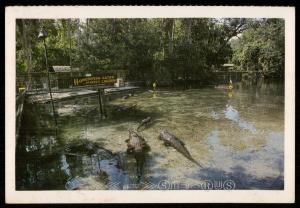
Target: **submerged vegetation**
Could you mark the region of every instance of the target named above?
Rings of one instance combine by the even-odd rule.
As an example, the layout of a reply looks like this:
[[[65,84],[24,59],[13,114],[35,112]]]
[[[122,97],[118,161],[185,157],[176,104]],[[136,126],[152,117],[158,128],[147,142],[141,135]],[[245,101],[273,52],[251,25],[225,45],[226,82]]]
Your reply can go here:
[[[211,72],[222,68],[223,63],[235,63],[234,70],[247,71],[251,72],[262,71],[264,75],[273,74],[277,76],[282,76],[284,71],[284,21],[280,19],[250,19],[238,18],[212,19],[208,18],[190,19],[173,19],[168,18],[164,19],[53,19],[49,20],[27,19],[17,20],[17,43],[16,47],[17,59],[17,72],[33,72],[46,71],[43,47],[43,42],[37,37],[42,28],[47,35],[45,40],[48,47],[48,53],[49,65],[69,65],[73,68],[79,68],[83,70],[128,70],[128,79],[150,82],[156,80],[161,84],[171,84],[178,79],[187,81],[196,80],[207,83],[213,76]]]
[[[99,114],[98,101],[97,97],[79,98],[64,101],[56,105],[58,116],[58,128],[56,133],[50,104],[33,104],[25,103],[21,132],[17,143],[16,160],[16,190],[65,190],[82,189],[86,190],[121,189],[132,189],[136,190],[145,189],[208,189],[201,185],[207,180],[217,184],[230,180],[234,181],[236,189],[284,189],[284,154],[283,150],[284,138],[284,106],[283,85],[265,82],[258,86],[249,87],[243,86],[235,87],[232,94],[210,87],[187,90],[159,90],[155,93],[147,91],[137,93],[128,99],[117,98],[109,102],[108,115],[104,120]],[[141,127],[136,131],[129,134],[128,130],[137,128],[142,120],[150,116],[153,121],[150,125]],[[125,106],[136,105],[137,111],[119,113],[115,106]],[[163,186],[164,181],[170,182],[170,186]],[[219,186],[211,189],[226,189]],[[202,168],[198,167],[199,162]]]

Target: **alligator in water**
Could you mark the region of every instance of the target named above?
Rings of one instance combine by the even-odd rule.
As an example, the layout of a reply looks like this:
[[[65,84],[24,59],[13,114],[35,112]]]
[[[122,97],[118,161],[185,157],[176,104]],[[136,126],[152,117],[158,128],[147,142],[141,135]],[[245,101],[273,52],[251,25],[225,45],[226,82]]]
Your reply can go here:
[[[148,118],[143,119],[137,128],[138,131],[139,129],[140,128],[143,126],[148,126],[151,122],[152,121],[151,117],[146,117]]]
[[[127,99],[132,96],[133,96],[130,92],[129,94],[122,97],[123,99]]]
[[[132,105],[127,106],[123,105],[115,106],[115,110],[119,112],[128,112],[136,109],[136,104],[134,104]]]
[[[129,139],[125,140],[125,141],[127,144],[127,153],[132,154],[133,154],[136,160],[138,181],[140,179],[142,175],[145,159],[145,153],[150,150],[150,148],[143,137],[139,135],[135,132],[133,130],[129,130]]]
[[[100,183],[106,184],[108,189],[123,189],[123,182],[126,177],[124,170],[124,163],[122,160],[122,154],[114,153],[109,150],[102,147],[95,143],[88,141],[81,141],[78,143],[72,144],[67,147],[61,161],[63,162],[62,169],[68,172],[68,180],[65,185],[66,189],[86,189],[85,179],[86,175],[89,176],[94,176],[98,177]],[[71,171],[71,167],[75,167],[74,165],[78,166]],[[72,163],[72,165],[68,165],[67,161]],[[85,174],[81,173],[85,172]]]
[[[181,153],[187,158],[191,161],[196,164],[200,167],[202,167],[202,165],[198,162],[191,156],[189,152],[185,146],[184,142],[183,142],[175,136],[167,131],[168,130],[164,130],[160,133],[159,138],[159,139],[163,140],[165,145],[174,147],[175,149]]]

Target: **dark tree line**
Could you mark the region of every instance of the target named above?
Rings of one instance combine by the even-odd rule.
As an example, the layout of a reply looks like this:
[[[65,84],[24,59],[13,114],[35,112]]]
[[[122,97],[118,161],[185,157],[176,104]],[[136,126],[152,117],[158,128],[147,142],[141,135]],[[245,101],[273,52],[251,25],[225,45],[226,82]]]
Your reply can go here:
[[[285,55],[284,51],[285,49],[284,45],[285,41],[284,36],[284,21],[281,19],[263,19],[256,24],[249,28],[243,33],[241,38],[234,47],[232,61],[237,65],[239,70],[258,71],[263,71],[264,75],[267,75],[271,73],[276,74],[282,77],[284,76],[284,67]]]
[[[177,80],[199,80],[205,82],[212,78],[212,71],[220,69],[224,63],[235,62],[237,70],[246,70],[253,71],[262,70],[266,73],[273,71],[280,74],[284,73],[284,22],[279,19],[217,19],[203,18],[199,19],[65,19],[39,20],[35,19],[17,20],[16,37],[17,72],[33,72],[46,71],[45,66],[43,43],[37,36],[42,27],[46,33],[46,43],[48,47],[49,65],[67,65],[85,70],[129,70],[128,78],[132,80],[140,80],[150,82],[156,80],[161,83],[170,84]]]

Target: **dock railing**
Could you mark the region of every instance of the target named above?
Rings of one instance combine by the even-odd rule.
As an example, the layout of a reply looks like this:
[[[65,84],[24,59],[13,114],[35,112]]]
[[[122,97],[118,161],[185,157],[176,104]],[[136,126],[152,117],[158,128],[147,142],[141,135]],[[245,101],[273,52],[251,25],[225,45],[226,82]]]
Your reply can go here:
[[[23,108],[24,104],[25,96],[26,91],[22,91],[24,92],[19,93],[16,98],[16,137],[18,137],[19,133],[20,126],[21,124]]]
[[[59,92],[67,90],[71,90],[75,88],[95,88],[105,86],[113,87],[113,83],[106,82],[102,84],[100,83],[98,84],[95,82],[90,85],[78,85],[74,84],[74,79],[79,78],[97,77],[102,76],[109,74],[117,78],[121,76],[126,75],[126,70],[107,70],[103,71],[86,71],[64,72],[49,72],[50,81],[50,85],[52,92]],[[47,72],[32,72],[30,73],[17,73],[16,80],[16,94],[18,94],[25,89],[30,93],[37,93],[35,94],[43,93],[47,93],[49,89],[48,86],[47,76]]]

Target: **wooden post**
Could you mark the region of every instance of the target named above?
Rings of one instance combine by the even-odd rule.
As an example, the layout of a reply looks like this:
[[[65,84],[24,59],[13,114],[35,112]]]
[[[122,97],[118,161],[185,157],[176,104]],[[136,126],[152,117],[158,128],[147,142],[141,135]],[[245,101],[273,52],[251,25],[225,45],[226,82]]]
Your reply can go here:
[[[105,105],[106,100],[105,97],[104,91],[105,90],[101,89],[101,98],[100,96],[102,105],[102,111],[105,118],[107,117]]]
[[[99,155],[97,153],[97,157],[98,169],[99,169],[98,174],[101,173],[101,169],[100,164]]]
[[[104,116],[105,119],[107,116],[105,106],[105,98],[103,98],[103,95],[104,93],[102,89],[98,89],[98,95],[99,105],[101,117]]]
[[[101,95],[101,91],[102,90],[98,89],[98,98],[100,111],[101,117],[103,114],[102,102]]]
[[[94,168],[93,167],[93,162],[92,155],[90,157],[91,165],[92,173]]]
[[[53,113],[55,124],[56,128],[57,126],[57,122],[55,110],[52,94],[51,84],[50,79],[50,73],[48,65],[48,55],[46,43],[45,38],[43,38],[43,41],[45,53],[45,61],[47,72],[48,84],[48,88],[50,95],[52,107]]]
[[[65,184],[65,181],[62,176],[61,172],[62,170],[61,171],[61,166],[59,162],[56,160],[56,164],[58,168],[58,172],[60,181],[62,181],[62,184]]]

